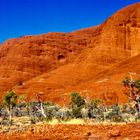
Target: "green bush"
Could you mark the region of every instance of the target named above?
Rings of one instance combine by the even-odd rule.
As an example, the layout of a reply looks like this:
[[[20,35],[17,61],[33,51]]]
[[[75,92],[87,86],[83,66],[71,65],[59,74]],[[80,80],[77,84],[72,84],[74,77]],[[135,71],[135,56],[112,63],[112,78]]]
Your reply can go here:
[[[82,117],[81,113],[81,109],[84,107],[85,103],[85,101],[83,97],[78,94],[78,93],[75,92],[71,94],[71,101],[72,113],[73,117],[80,118],[78,117]]]
[[[4,93],[3,100],[3,104],[5,107],[9,115],[9,122],[12,123],[13,108],[17,103],[17,97],[18,97],[14,91],[12,90],[8,91],[5,95]]]
[[[75,106],[79,108],[81,108],[85,105],[85,101],[83,97],[79,95],[80,94],[75,92],[71,94],[71,99],[72,107],[76,107]]]

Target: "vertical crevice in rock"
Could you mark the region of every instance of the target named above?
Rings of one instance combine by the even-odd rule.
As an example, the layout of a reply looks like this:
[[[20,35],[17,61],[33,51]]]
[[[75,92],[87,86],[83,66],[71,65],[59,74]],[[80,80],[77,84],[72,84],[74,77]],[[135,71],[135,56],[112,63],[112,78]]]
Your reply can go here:
[[[131,51],[131,31],[129,26],[127,26],[126,31],[126,35],[127,45],[127,49]]]
[[[126,26],[125,24],[124,36],[124,50],[126,50],[126,32],[127,34],[126,30]]]

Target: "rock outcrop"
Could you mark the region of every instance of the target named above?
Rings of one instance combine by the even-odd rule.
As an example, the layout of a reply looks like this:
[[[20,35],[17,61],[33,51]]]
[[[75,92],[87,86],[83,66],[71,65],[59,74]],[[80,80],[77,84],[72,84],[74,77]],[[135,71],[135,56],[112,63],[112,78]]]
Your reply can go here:
[[[74,91],[78,91],[85,96],[101,98],[110,102],[125,102],[127,99],[126,95],[122,94],[121,78],[127,74],[129,70],[134,71],[137,69],[137,61],[133,61],[140,53],[140,9],[140,2],[125,8],[119,11],[106,20],[103,24],[93,27],[69,33],[51,33],[35,36],[26,36],[15,39],[11,39],[7,41],[0,46],[0,88],[2,93],[3,93],[13,87],[19,94],[25,93],[31,97],[36,93],[39,92],[43,93],[44,99],[61,103],[67,102],[70,92]],[[134,63],[130,70],[130,59],[132,63]],[[120,75],[120,70],[122,71],[123,75]],[[128,61],[128,65],[124,64]]]

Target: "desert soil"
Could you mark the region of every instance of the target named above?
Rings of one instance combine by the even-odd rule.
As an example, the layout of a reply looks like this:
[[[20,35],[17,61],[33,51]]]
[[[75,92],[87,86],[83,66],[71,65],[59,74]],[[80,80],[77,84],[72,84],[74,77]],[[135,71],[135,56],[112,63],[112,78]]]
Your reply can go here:
[[[126,124],[114,124],[116,125],[110,124],[104,124],[88,125],[84,125],[64,124],[60,124],[54,125],[44,124],[34,125],[30,126],[27,130],[23,131],[12,131],[4,133],[0,133],[0,139],[3,140],[64,140],[62,139],[71,140],[140,140],[140,123],[128,123]]]

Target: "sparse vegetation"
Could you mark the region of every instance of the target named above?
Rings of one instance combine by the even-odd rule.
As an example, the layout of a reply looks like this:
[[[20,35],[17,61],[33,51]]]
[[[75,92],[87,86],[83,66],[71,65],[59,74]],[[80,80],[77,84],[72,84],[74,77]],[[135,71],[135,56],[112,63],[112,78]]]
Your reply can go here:
[[[71,101],[69,106],[61,107],[60,106],[53,103],[48,102],[44,102],[41,98],[41,94],[37,94],[37,100],[33,102],[26,102],[26,97],[25,95],[19,96],[17,96],[15,92],[13,90],[9,90],[3,97],[3,103],[0,107],[0,124],[4,126],[9,126],[9,121],[12,125],[10,126],[20,124],[21,126],[25,125],[26,126],[31,124],[35,124],[41,122],[54,123],[52,122],[59,123],[67,123],[67,124],[76,122],[76,120],[80,123],[89,123],[110,122],[135,122],[139,121],[139,110],[136,105],[138,101],[137,100],[139,99],[133,99],[133,102],[130,102],[126,104],[122,105],[115,104],[110,106],[105,106],[102,101],[97,99],[93,100],[87,100],[82,96],[79,93],[75,92],[71,93]],[[138,80],[132,82],[131,79],[127,78],[123,81],[124,87],[128,89],[130,95],[134,95],[139,93],[140,85],[140,81]],[[137,97],[139,96],[134,96]]]
[[[71,99],[72,113],[73,117],[80,118],[78,117],[82,117],[81,112],[81,110],[84,106],[85,105],[85,101],[83,97],[78,94],[78,93],[75,92],[71,94]]]
[[[9,122],[12,123],[13,109],[16,105],[17,101],[17,97],[16,93],[12,90],[9,91],[4,95],[3,100],[3,104],[6,109],[9,116]]]
[[[130,102],[133,102],[134,103],[137,115],[137,117],[140,117],[140,80],[138,79],[139,80],[134,80],[131,75],[131,78],[126,77],[122,82],[123,82],[125,88],[127,89]]]

